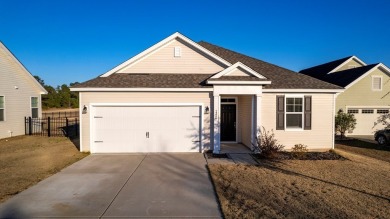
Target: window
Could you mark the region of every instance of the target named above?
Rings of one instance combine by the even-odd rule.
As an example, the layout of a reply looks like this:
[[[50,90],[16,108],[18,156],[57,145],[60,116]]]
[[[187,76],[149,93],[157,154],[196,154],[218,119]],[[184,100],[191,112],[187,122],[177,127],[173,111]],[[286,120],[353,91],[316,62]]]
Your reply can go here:
[[[388,114],[389,113],[389,109],[377,109],[377,114]]]
[[[358,114],[359,112],[359,110],[357,109],[349,109],[348,108],[347,113],[352,114]]]
[[[372,79],[372,90],[374,90],[378,91],[382,90],[382,77],[380,76],[373,76]]]
[[[306,96],[302,95],[294,95],[296,96],[288,95],[287,96],[281,95],[276,95],[276,130],[312,130],[312,98],[310,95]]]
[[[31,112],[32,118],[38,118],[38,97],[31,97]]]
[[[0,96],[0,121],[5,121],[5,98],[4,96]]]
[[[302,129],[303,127],[303,98],[299,97],[287,97],[286,100],[286,128],[289,129],[289,128],[294,129]]]
[[[222,98],[221,101],[223,103],[235,103],[236,101],[236,99],[234,98]]]
[[[373,114],[374,112],[374,110],[372,109],[362,109],[362,114]]]

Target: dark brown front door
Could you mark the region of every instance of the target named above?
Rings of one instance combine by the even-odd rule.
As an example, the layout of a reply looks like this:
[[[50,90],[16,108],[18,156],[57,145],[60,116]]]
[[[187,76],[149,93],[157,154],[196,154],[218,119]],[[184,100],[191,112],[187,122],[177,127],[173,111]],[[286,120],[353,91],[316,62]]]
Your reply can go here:
[[[234,104],[225,104],[221,105],[221,141],[236,141],[236,105]]]

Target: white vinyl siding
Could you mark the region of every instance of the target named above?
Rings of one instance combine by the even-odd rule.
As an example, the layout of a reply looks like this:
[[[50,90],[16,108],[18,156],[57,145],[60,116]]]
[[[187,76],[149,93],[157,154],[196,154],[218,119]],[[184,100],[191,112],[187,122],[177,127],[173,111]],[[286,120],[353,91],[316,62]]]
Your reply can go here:
[[[0,96],[0,121],[5,121],[5,98],[4,96]]]
[[[12,56],[0,43],[0,95],[4,97],[5,104],[4,117],[4,121],[0,122],[0,139],[25,134],[25,130],[24,117],[28,117],[31,116],[31,96],[39,97],[39,117],[41,112],[40,97],[42,91],[31,78],[30,73],[25,71],[14,59]]]
[[[145,57],[134,63],[118,71],[118,73],[151,73],[186,74],[211,74],[219,72],[225,68],[211,58],[201,52],[194,49],[181,40],[174,40],[166,45]],[[176,47],[180,47],[180,57],[175,56]]]
[[[238,101],[238,142],[242,143],[248,147],[251,148],[252,144],[251,142],[251,138],[252,110],[252,96],[248,95],[246,96],[239,96]]]
[[[287,130],[291,129],[302,130],[303,128],[303,97],[286,97],[285,100],[285,129]]]
[[[372,90],[377,91],[381,91],[382,89],[382,77],[380,76],[372,76]]]
[[[37,97],[31,97],[31,117],[34,118],[38,118],[39,116],[39,104],[38,102],[39,98]]]
[[[306,144],[310,150],[327,150],[331,149],[333,144],[332,140],[333,132],[334,111],[333,100],[333,94],[324,94],[310,93],[304,94],[312,97],[312,108],[312,119],[311,130],[297,131],[275,130],[276,124],[276,103],[275,105],[276,96],[286,94],[280,93],[263,93],[262,98],[262,126],[270,132],[272,129],[278,142],[284,145],[286,150],[290,149],[296,144]]]

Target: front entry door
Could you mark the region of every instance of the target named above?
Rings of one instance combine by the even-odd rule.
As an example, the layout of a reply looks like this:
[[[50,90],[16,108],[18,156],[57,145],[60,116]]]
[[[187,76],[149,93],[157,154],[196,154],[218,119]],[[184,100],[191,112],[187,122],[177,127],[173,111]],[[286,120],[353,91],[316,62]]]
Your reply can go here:
[[[235,142],[236,140],[236,105],[234,104],[222,104],[221,107],[221,141],[231,141]]]

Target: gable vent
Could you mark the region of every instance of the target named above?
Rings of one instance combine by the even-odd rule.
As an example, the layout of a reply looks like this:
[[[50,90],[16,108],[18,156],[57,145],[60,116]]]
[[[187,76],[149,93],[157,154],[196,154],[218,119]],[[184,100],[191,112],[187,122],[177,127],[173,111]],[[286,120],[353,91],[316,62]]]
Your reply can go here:
[[[174,57],[181,57],[181,47],[174,47]]]

